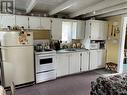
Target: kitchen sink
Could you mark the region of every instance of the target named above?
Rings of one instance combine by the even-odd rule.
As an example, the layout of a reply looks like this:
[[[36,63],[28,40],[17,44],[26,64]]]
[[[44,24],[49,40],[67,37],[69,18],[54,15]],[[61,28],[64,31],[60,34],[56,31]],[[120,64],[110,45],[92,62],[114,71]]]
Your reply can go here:
[[[65,49],[65,51],[76,51],[76,49],[71,48],[69,49]]]
[[[44,51],[52,51],[52,49],[44,49]]]

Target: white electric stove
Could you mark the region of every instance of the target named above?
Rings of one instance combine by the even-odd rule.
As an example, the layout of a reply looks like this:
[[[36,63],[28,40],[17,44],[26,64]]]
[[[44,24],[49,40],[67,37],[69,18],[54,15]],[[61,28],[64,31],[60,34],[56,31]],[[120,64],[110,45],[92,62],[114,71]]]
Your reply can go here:
[[[35,53],[35,64],[36,78],[36,83],[44,82],[50,80],[56,79],[56,75],[55,64],[55,59],[56,51],[52,50],[50,51],[36,52]]]

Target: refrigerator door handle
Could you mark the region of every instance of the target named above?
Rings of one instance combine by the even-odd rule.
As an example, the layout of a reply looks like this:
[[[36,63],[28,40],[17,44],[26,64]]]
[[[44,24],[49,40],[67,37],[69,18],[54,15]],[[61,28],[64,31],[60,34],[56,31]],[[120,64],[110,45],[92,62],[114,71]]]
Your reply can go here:
[[[7,49],[7,47],[0,47],[0,49]]]
[[[0,68],[1,74],[0,72],[1,77],[0,81],[1,79],[1,84],[4,88],[5,84],[4,73],[3,65],[3,61],[1,47],[0,50]]]
[[[0,47],[2,59],[1,59],[4,63],[6,60],[6,53],[4,52],[7,52],[8,48],[6,47]]]

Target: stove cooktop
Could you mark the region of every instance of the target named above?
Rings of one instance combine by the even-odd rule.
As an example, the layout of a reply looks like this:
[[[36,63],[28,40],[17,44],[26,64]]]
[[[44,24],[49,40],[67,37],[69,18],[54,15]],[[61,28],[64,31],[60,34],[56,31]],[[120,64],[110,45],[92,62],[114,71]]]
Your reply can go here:
[[[46,49],[42,51],[35,51],[35,54],[47,54],[56,53],[56,51],[51,49]]]

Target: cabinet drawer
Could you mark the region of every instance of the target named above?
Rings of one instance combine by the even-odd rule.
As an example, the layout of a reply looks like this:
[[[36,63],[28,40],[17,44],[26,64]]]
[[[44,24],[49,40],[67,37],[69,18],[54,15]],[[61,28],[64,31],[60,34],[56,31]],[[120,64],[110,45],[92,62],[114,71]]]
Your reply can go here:
[[[36,83],[44,82],[49,80],[56,79],[56,71],[54,71],[56,70],[52,71],[41,73],[36,74]]]

